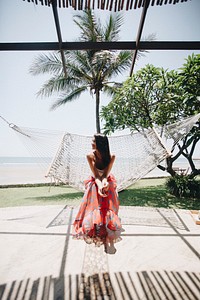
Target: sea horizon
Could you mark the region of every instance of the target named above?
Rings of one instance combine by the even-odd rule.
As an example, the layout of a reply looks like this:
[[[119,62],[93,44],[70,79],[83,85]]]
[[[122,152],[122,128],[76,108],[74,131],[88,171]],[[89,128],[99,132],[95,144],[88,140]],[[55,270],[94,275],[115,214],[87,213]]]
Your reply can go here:
[[[0,159],[0,185],[29,184],[43,183],[47,183],[51,182],[51,179],[45,177],[51,162],[53,158],[46,157],[42,157],[14,156],[2,156]],[[157,167],[143,177],[146,178],[155,178],[171,176],[166,172],[161,170]],[[181,168],[187,171],[189,166],[184,158],[180,158],[175,162],[174,167]],[[198,169],[200,166],[200,160],[198,160]],[[162,161],[162,166],[164,163]]]

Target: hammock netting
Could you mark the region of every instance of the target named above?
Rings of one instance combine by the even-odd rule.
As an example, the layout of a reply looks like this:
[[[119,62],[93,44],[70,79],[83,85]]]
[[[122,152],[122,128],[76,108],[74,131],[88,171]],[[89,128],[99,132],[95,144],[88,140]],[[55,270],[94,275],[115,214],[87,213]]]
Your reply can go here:
[[[40,158],[38,162],[41,168],[46,169],[45,176],[55,183],[63,183],[82,191],[84,190],[84,181],[92,174],[85,156],[91,151],[91,146],[92,136],[86,136],[56,131],[48,131],[37,129],[31,129],[14,126],[12,128],[17,132],[30,152],[32,152],[32,156]],[[164,159],[169,155],[169,153],[163,144],[154,129],[150,129],[142,132],[137,132],[132,134],[113,137],[109,137],[110,151],[116,155],[116,160],[113,167],[112,172],[115,176],[118,184],[118,190],[121,190],[129,186],[152,170]]]
[[[200,112],[199,114],[193,116],[180,121],[166,126],[165,131],[166,136],[169,135],[169,137],[173,139],[174,143],[176,143],[188,134],[193,127],[195,123],[199,120],[200,116]]]
[[[38,162],[44,171],[44,175],[52,182],[65,184],[82,191],[84,190],[84,181],[88,176],[92,175],[85,156],[91,151],[91,146],[92,136],[86,136],[74,134],[66,132],[37,129],[31,129],[9,124],[11,128],[17,132],[25,145],[33,157],[38,157]],[[148,129],[140,132],[135,132],[128,135],[115,136],[109,137],[110,151],[116,155],[116,160],[113,167],[112,172],[116,177],[118,185],[118,191],[122,190],[131,185],[154,169],[158,165],[166,158],[172,154],[166,147],[157,133],[154,129]],[[188,133],[200,117],[199,114],[165,127],[165,133],[167,137],[173,138],[176,143]]]
[[[131,135],[112,137],[109,138],[110,147],[111,153],[115,153],[116,157],[116,160],[112,170],[113,174],[116,176],[118,184],[118,190],[123,189],[132,184],[152,170],[163,159],[169,155],[167,151],[160,141],[154,130],[149,130],[142,133],[135,133]],[[64,134],[59,150],[52,163],[46,176],[52,177],[71,186],[73,186],[81,190],[83,189],[84,178],[85,180],[91,172],[86,159],[86,155],[91,149],[91,143],[92,137],[87,137],[69,134]]]

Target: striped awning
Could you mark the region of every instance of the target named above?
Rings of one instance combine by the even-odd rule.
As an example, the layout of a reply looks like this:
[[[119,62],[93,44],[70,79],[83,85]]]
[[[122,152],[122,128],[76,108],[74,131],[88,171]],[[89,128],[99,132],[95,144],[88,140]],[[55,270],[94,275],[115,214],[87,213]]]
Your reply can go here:
[[[66,8],[70,7],[76,9],[74,10],[94,9],[98,9],[114,11],[130,10],[139,8],[144,6],[144,4],[146,0],[24,0],[22,1],[27,1],[31,3],[44,5],[46,6],[50,6],[53,1],[56,2],[58,7],[62,8]],[[149,5],[153,6],[158,5],[160,6],[170,4],[176,5],[174,4],[186,2],[192,0],[150,0],[150,4]]]

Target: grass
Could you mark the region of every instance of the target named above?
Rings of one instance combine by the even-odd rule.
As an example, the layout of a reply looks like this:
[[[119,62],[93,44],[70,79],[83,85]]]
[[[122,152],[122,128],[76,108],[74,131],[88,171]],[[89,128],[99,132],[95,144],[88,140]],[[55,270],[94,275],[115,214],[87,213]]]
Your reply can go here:
[[[63,205],[67,204],[72,205],[76,204],[80,202],[83,194],[72,188],[67,186],[53,186],[49,188],[48,186],[40,186],[18,187],[14,187],[2,188],[0,190],[0,207],[6,207],[34,205],[59,205],[59,204]]]
[[[0,189],[0,207],[26,206],[29,205],[77,205],[80,203],[83,193],[67,186],[53,186],[50,188],[47,186],[23,186],[19,187],[4,187]],[[165,187],[165,178],[155,178],[153,179],[143,179],[125,190],[119,193],[120,205],[127,206],[137,206],[175,208],[190,209],[200,210],[200,200],[195,199],[177,198],[169,194]]]

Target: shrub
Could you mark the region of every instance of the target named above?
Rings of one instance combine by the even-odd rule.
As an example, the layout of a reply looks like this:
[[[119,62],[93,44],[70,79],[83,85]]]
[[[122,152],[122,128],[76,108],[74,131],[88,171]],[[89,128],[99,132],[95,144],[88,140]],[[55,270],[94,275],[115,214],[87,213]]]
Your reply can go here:
[[[200,199],[200,181],[199,181],[194,178],[190,178],[189,176],[183,175],[176,175],[167,179],[166,184],[166,185],[170,193],[175,196],[180,198],[182,197],[195,198]]]

